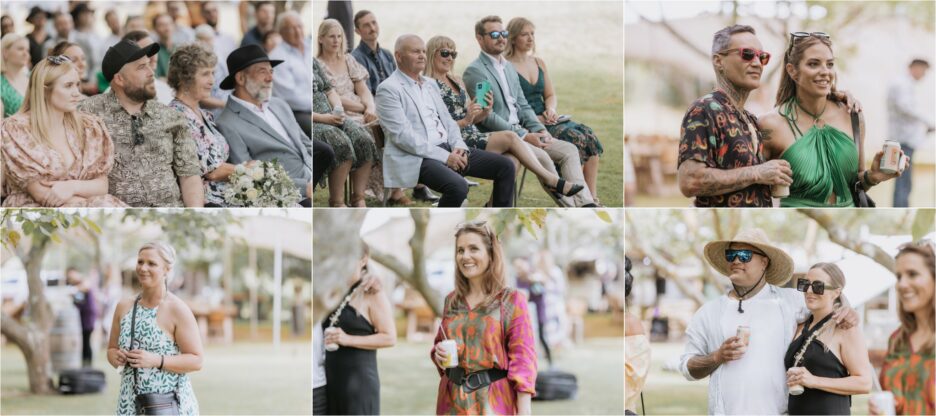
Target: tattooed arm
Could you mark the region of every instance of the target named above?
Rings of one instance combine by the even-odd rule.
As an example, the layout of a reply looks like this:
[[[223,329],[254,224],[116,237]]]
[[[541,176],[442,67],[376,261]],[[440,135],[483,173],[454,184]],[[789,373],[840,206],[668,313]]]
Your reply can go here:
[[[709,168],[704,164],[695,160],[686,160],[680,165],[677,173],[680,189],[684,196],[689,197],[722,195],[743,189],[754,184],[764,184],[768,185],[781,184],[792,184],[792,174],[788,162],[781,160],[773,160],[756,166],[728,169]]]

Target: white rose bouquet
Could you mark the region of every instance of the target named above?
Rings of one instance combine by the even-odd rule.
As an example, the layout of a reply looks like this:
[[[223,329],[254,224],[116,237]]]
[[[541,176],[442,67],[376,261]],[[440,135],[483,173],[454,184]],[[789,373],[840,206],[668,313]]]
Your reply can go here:
[[[294,183],[277,160],[268,161],[259,161],[251,167],[241,164],[236,166],[234,171],[229,178],[229,185],[224,193],[225,202],[229,205],[235,207],[294,207],[302,198]]]

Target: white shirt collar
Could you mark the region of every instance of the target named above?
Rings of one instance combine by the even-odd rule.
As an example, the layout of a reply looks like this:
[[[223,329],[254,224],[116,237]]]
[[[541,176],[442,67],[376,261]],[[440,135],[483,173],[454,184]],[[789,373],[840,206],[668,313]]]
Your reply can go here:
[[[495,64],[499,66],[503,66],[504,64],[504,60],[502,56],[503,55],[499,55],[495,56],[483,51],[482,52],[482,53],[489,57]]]
[[[237,97],[232,93],[229,97],[237,102],[243,106],[249,109],[254,112],[260,113],[264,113],[268,110],[269,106],[269,100],[262,102],[260,107],[259,107],[252,103]]]

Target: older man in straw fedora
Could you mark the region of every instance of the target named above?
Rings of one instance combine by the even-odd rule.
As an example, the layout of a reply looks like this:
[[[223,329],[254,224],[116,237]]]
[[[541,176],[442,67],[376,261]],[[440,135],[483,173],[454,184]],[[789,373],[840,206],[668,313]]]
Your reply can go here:
[[[733,288],[728,293],[705,303],[694,315],[686,332],[688,342],[680,361],[680,371],[690,382],[710,376],[708,410],[710,414],[782,414],[786,412],[788,392],[783,358],[787,347],[791,342],[798,322],[804,321],[809,314],[802,297],[792,288],[781,288],[792,276],[794,266],[792,258],[781,249],[770,243],[764,231],[757,229],[741,230],[732,240],[709,242],[704,249],[705,258],[713,268],[730,279]],[[848,309],[833,317],[841,328],[846,329],[857,324],[857,315],[853,309]],[[739,327],[747,327],[747,332],[739,331]]]

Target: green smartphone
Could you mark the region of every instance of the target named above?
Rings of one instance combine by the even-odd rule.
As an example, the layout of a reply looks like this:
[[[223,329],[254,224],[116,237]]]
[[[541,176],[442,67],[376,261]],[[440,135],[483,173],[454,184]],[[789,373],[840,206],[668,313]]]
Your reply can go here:
[[[491,105],[485,100],[486,95],[491,89],[491,83],[487,80],[482,80],[476,84],[476,88],[475,99],[476,103],[480,105],[483,109]]]

